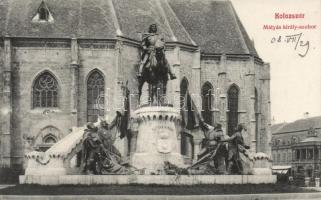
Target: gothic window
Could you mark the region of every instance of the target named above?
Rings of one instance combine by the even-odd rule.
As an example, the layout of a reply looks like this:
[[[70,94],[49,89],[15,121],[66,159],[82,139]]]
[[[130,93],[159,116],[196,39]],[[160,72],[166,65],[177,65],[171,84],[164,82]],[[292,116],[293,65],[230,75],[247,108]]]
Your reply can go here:
[[[212,85],[208,82],[207,82],[203,85],[202,90],[202,117],[203,117],[205,122],[212,125],[213,123],[213,110],[212,112],[213,104],[213,89]]]
[[[33,87],[33,108],[41,107],[42,108],[54,107],[58,107],[58,84],[55,78],[48,72],[43,72],[35,81]]]
[[[228,91],[228,111],[229,109],[228,116],[228,134],[229,136],[233,134],[238,123],[238,106],[239,90],[237,86],[236,85],[232,85]]]
[[[95,71],[91,72],[88,78],[87,83],[87,121],[90,122],[95,122],[97,121],[99,116],[104,116],[104,93],[105,83],[104,78],[101,72],[97,70],[93,70]]]

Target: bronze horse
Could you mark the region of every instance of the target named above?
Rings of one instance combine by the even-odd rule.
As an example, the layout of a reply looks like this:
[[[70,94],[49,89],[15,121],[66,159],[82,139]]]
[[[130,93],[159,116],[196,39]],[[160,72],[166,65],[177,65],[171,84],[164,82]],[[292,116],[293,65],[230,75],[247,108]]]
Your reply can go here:
[[[152,51],[150,55],[149,59],[144,67],[142,74],[142,77],[138,79],[139,98],[139,102],[140,104],[140,99],[142,92],[142,88],[145,82],[149,83],[149,88],[148,90],[150,103],[162,103],[160,99],[166,95],[166,89],[168,78],[168,67],[165,66],[170,65],[165,57],[164,48],[165,48],[164,44],[160,45],[155,45],[155,47]]]

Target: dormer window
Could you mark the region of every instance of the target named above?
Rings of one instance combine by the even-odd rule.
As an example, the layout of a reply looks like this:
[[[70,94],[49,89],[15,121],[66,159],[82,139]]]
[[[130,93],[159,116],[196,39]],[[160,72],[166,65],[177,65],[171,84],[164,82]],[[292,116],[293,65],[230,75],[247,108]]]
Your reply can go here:
[[[39,7],[35,16],[33,17],[32,22],[36,22],[41,23],[46,22],[53,23],[54,21],[54,20],[49,9],[44,1],[42,1]]]
[[[49,16],[49,12],[46,8],[42,7],[38,10],[39,16],[39,20],[49,21],[48,20]]]

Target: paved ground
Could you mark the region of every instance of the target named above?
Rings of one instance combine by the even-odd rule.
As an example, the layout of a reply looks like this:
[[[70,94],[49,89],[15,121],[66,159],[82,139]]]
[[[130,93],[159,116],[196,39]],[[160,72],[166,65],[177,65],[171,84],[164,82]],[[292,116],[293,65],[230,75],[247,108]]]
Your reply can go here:
[[[288,200],[297,199],[304,200],[313,199],[317,200],[321,199],[321,193],[295,193],[297,194],[289,193],[283,194],[255,194],[233,195],[201,195],[181,196],[177,196],[173,195],[169,196],[161,195],[145,195],[141,196],[133,195],[132,196],[126,195],[118,195],[110,196],[112,195],[89,196],[74,196],[76,195],[70,196],[0,196],[0,200],[28,200],[32,199],[39,200],[76,200],[74,199],[80,200],[84,199],[103,200],[127,200],[131,199],[136,200],[177,200],[181,199],[194,200],[208,200],[212,199],[219,200]]]
[[[102,200],[127,200],[131,199],[136,200],[177,200],[181,199],[194,200],[208,200],[212,199],[219,200],[289,200],[296,199],[305,200],[312,199],[319,200],[321,199],[321,188],[316,188],[312,187],[306,188],[305,186],[304,190],[308,192],[304,193],[288,193],[274,194],[270,193],[266,194],[244,194],[214,195],[174,195],[176,193],[172,193],[173,195],[46,195],[44,191],[44,193],[37,193],[40,195],[18,195],[14,191],[13,195],[0,195],[0,200],[29,200],[33,199],[38,200],[81,200],[85,199]],[[16,185],[0,185],[0,190],[6,188],[14,187]],[[320,192],[312,192],[314,191],[320,191]],[[72,189],[71,187],[67,190]],[[38,188],[39,186],[35,186]]]
[[[309,189],[321,192],[321,187],[315,188],[317,187],[306,187],[304,188],[311,190]]]

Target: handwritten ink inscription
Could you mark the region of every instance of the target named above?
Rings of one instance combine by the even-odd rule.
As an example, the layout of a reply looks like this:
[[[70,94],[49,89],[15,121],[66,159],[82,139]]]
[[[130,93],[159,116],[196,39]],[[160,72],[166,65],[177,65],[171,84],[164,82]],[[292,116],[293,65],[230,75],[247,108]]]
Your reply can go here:
[[[306,40],[303,40],[303,34],[301,33],[297,34],[281,36],[283,35],[281,35],[271,38],[271,44],[281,43],[290,44],[294,44],[294,50],[297,51],[298,51],[298,55],[301,57],[305,57],[307,54],[309,50],[310,46],[310,42]]]

